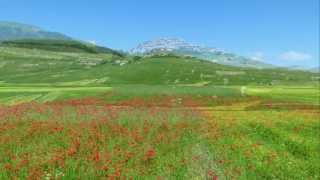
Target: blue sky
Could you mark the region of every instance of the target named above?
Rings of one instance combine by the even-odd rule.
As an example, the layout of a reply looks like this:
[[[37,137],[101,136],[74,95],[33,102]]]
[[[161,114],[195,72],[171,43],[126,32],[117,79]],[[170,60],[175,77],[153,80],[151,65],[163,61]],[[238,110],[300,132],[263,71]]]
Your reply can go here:
[[[143,41],[161,37],[180,37],[192,42],[203,44],[224,49],[231,52],[280,65],[301,65],[310,67],[319,65],[319,0],[189,0],[81,0],[27,0],[1,0],[0,13],[0,20],[15,21],[36,25],[49,30],[61,32],[81,40],[95,41],[99,44],[118,49],[129,49],[134,47],[139,43]]]

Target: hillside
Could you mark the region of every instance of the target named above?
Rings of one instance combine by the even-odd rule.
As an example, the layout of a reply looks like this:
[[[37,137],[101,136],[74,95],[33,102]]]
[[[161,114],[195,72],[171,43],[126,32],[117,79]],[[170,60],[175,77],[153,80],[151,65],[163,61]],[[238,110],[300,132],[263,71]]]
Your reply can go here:
[[[117,55],[121,56],[122,54],[116,51],[109,48],[98,46],[95,45],[74,40],[64,40],[44,39],[25,39],[21,40],[17,40],[7,41],[0,42],[0,46],[5,47],[14,47],[18,48],[35,49],[52,51],[59,52],[77,52],[96,53],[108,53]]]
[[[319,77],[319,74],[309,72],[297,71],[291,71],[283,69],[260,69],[235,67],[218,64],[212,62],[200,60],[195,58],[178,56],[173,55],[144,57],[126,56],[111,52],[92,52],[69,49],[71,51],[58,51],[50,46],[46,47],[39,47],[35,45],[29,47],[24,44],[7,42],[0,46],[0,81],[2,85],[11,84],[44,84],[68,86],[106,85],[125,84],[164,84],[192,86],[215,85],[246,85],[250,84],[255,85],[290,84],[306,84],[315,83]]]
[[[50,39],[67,40],[71,40],[72,38],[60,33],[48,31],[45,30],[35,26],[24,24],[14,22],[0,21],[0,41],[14,40],[21,39]]]

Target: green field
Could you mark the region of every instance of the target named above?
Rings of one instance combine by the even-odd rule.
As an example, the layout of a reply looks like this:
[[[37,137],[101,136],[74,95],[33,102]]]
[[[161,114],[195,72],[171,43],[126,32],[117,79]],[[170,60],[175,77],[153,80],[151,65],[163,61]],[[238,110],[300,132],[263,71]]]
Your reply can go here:
[[[280,102],[299,103],[318,105],[320,104],[319,96],[319,88],[316,86],[303,87],[291,86],[276,86],[270,87],[260,86],[203,86],[197,87],[191,86],[175,85],[120,85],[112,87],[63,87],[59,86],[55,87],[47,87],[41,84],[35,87],[27,86],[23,86],[9,87],[11,86],[0,87],[0,101],[2,104],[11,103],[18,99],[17,103],[34,101],[39,102],[44,102],[56,100],[60,100],[73,98],[90,97],[98,96],[102,94],[103,99],[114,102],[122,100],[126,100],[132,98],[139,98],[148,99],[148,97],[161,96],[192,96],[196,98],[199,97],[206,97],[211,96],[237,98],[245,96],[258,97],[264,100],[271,100]],[[241,94],[241,87],[245,87],[245,93]]]
[[[206,86],[206,87],[124,85],[113,87],[0,87],[0,101],[3,107],[0,108],[1,127],[0,164],[2,168],[0,178],[5,179],[34,177],[72,179],[81,176],[82,179],[127,177],[148,179],[157,177],[179,179],[202,179],[219,177],[221,179],[319,179],[320,144],[318,140],[320,128],[318,119],[319,115],[319,92],[318,88],[276,87],[247,87],[245,95],[240,93],[241,87]]]
[[[30,102],[34,101],[43,103],[46,102],[60,99],[73,98],[78,98],[88,96],[92,96],[107,92],[112,89],[109,87],[0,87],[0,104],[11,105],[22,103]]]
[[[319,73],[286,70],[282,68],[266,69],[243,68],[227,66],[188,57],[171,55],[161,56],[134,57],[105,48],[64,41],[30,41],[8,42],[0,44],[0,179],[186,179],[284,179],[320,179],[320,104]]]
[[[285,85],[289,85],[312,86],[317,85],[320,78],[319,73],[315,73],[303,71],[290,71],[283,68],[265,69],[243,68],[222,65],[189,57],[169,55],[163,56],[139,57],[135,57],[128,55],[124,55],[107,51],[107,53],[95,53],[84,52],[82,47],[78,49],[63,41],[58,44],[52,43],[50,47],[56,47],[52,49],[46,47],[49,42],[37,49],[33,48],[27,48],[28,40],[22,47],[5,44],[0,44],[0,85],[5,86],[14,86],[28,84],[54,86],[116,86],[125,84],[164,85],[187,85],[191,86],[208,85],[252,85],[256,86]],[[62,48],[66,46],[72,46],[69,48]]]

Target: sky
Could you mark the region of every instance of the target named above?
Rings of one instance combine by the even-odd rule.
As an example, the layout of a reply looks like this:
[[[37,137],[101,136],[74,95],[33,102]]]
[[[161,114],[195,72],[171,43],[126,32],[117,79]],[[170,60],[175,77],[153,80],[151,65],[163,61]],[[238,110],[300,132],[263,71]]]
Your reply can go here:
[[[290,66],[295,65],[309,67],[319,66],[319,0],[188,0],[60,0],[0,0],[0,20],[20,22],[35,25],[51,31],[61,32],[78,39],[89,41],[116,49],[128,50],[145,41],[163,37],[173,37],[182,38],[190,42],[202,44],[207,46],[220,48],[230,52],[249,57],[257,60],[284,66]]]

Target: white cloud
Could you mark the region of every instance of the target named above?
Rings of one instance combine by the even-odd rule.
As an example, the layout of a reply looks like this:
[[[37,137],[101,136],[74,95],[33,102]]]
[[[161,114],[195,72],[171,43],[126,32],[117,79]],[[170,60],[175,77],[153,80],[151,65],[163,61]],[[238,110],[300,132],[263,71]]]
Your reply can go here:
[[[253,60],[258,61],[264,61],[264,53],[259,51],[255,52],[254,52],[250,54],[250,58]]]
[[[279,55],[279,58],[283,60],[294,61],[299,61],[308,60],[312,58],[313,57],[309,54],[304,53],[300,52],[292,51],[289,51],[285,52]]]

